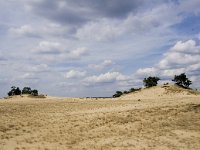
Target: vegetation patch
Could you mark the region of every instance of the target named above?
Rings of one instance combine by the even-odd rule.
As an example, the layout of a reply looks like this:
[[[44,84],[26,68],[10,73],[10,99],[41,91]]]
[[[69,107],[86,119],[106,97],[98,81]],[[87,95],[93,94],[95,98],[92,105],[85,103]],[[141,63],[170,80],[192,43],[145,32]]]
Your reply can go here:
[[[46,96],[42,94],[41,95],[33,96],[35,95],[30,95],[27,97],[34,98],[46,98]]]

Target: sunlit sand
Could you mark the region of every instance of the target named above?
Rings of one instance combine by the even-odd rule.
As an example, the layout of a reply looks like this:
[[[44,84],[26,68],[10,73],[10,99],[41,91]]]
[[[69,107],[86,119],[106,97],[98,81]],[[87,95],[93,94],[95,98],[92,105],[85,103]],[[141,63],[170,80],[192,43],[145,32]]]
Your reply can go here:
[[[135,93],[131,93],[115,99],[109,98],[105,99],[73,98],[49,97],[43,98],[32,98],[25,96],[15,96],[11,98],[0,100],[0,150],[25,149],[57,150],[74,149],[78,150],[81,149],[106,149],[120,150],[147,149],[170,149],[195,150],[200,148],[200,94],[196,91],[189,91],[173,86],[164,87],[159,86],[147,89],[143,89]]]

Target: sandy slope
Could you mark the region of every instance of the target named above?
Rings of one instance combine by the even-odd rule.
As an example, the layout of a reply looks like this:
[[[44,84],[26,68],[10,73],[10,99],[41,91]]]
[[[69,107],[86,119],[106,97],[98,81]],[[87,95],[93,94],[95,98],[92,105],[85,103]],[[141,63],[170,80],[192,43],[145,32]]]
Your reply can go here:
[[[178,149],[185,150],[200,149],[200,95],[189,94],[185,91],[173,92],[161,87],[154,88],[143,90],[139,93],[126,95],[118,99],[86,99],[70,98],[72,99],[50,97],[43,99],[36,99],[25,97],[17,97],[0,101],[0,150],[25,149],[81,149],[112,149],[116,150],[151,149]]]

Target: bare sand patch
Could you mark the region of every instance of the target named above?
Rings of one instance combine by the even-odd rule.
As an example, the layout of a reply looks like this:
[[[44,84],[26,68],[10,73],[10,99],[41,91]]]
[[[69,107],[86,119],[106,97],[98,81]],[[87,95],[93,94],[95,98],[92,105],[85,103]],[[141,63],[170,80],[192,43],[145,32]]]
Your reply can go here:
[[[172,149],[195,150],[200,148],[200,95],[183,95],[176,96],[149,98],[151,99],[144,98],[138,101],[138,97],[127,97],[116,99],[94,99],[64,98],[48,97],[44,99],[37,99],[25,97],[16,97],[0,101],[0,150],[21,149],[39,149],[43,150],[82,149],[110,149],[119,150],[123,149],[127,150],[140,149]]]

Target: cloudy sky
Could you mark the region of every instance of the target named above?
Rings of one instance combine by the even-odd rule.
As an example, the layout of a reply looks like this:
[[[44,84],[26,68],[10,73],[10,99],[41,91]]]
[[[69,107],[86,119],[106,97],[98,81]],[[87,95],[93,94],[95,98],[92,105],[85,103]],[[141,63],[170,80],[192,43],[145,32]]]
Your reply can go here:
[[[172,79],[175,74],[179,74],[185,72],[189,78],[193,81],[193,88],[200,88],[200,0],[89,0],[0,0],[0,97],[6,95],[12,85],[21,87],[28,86],[38,89],[41,92],[49,95],[58,96],[110,96],[117,90],[126,90],[132,87],[139,87],[143,86],[142,81],[144,77],[153,76],[158,76],[162,79],[160,83],[166,82]]]

